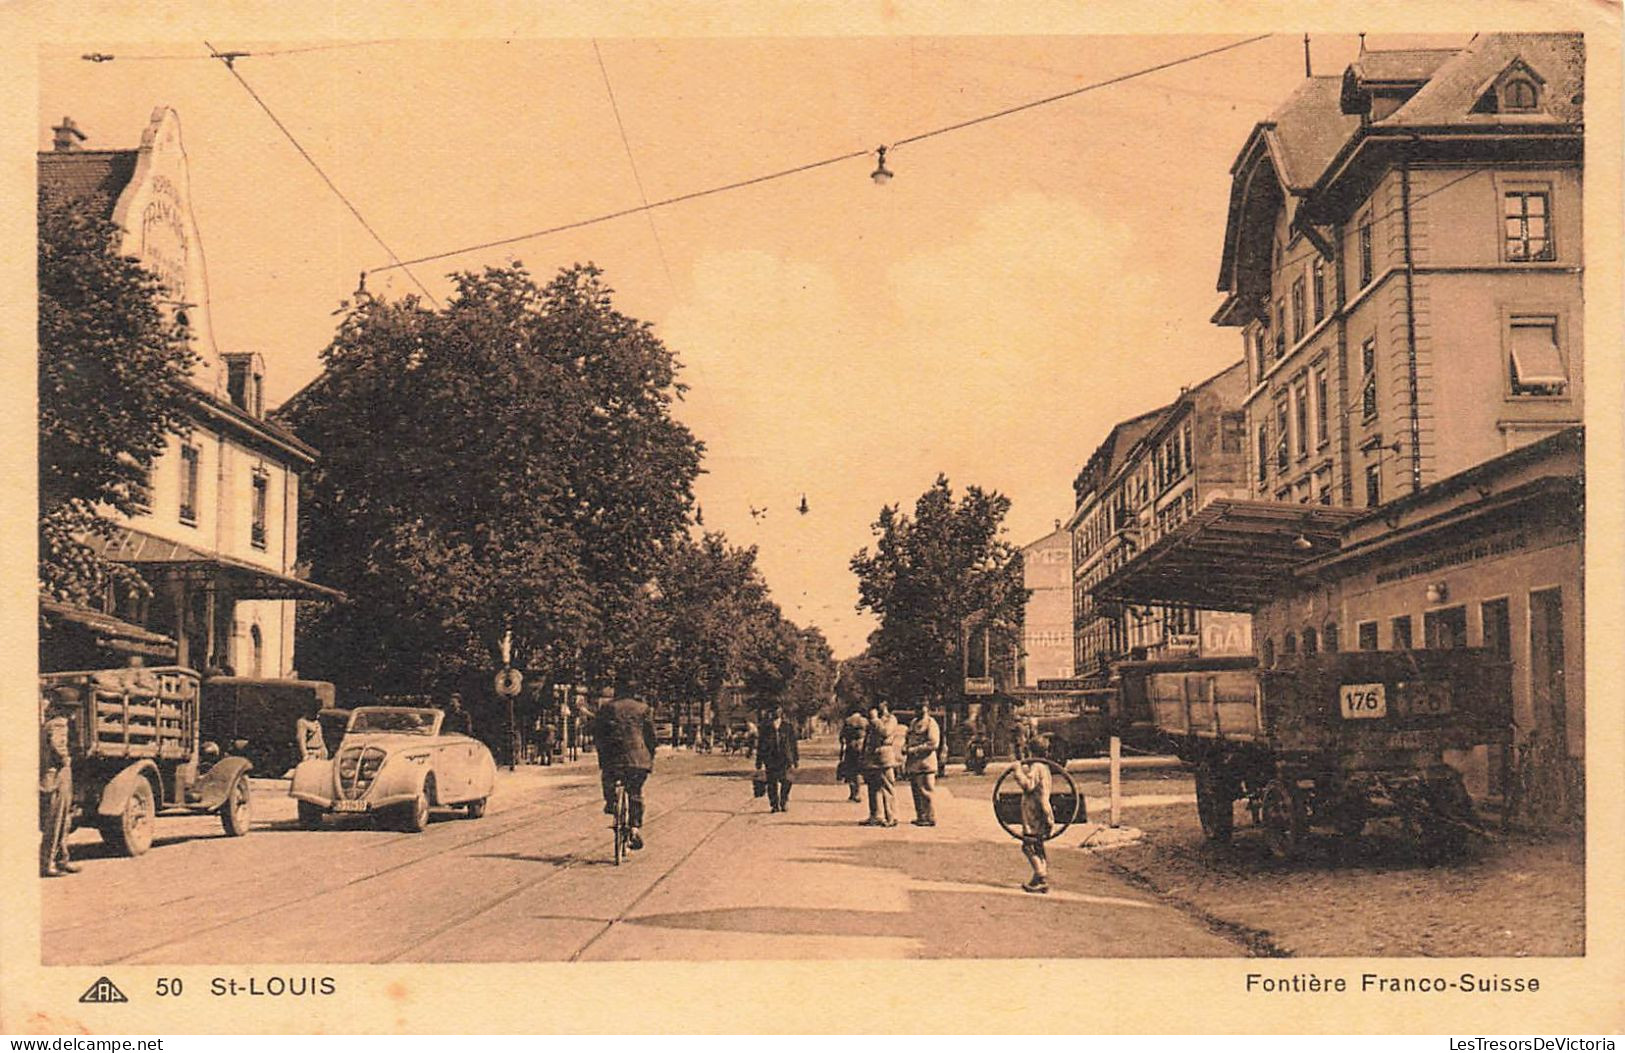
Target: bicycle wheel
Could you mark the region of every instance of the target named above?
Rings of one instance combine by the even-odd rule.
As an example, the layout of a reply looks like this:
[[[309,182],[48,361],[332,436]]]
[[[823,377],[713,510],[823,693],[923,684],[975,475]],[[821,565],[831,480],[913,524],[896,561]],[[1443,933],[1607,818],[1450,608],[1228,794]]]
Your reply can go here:
[[[614,864],[618,867],[626,856],[630,830],[628,796],[624,783],[617,782],[615,789],[615,808],[613,824],[613,852]]]

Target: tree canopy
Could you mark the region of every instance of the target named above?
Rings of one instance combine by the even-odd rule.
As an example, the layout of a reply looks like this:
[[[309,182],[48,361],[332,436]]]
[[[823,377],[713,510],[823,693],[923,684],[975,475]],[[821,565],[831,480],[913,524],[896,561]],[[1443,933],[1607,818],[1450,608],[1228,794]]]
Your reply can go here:
[[[629,649],[627,677],[649,697],[684,703],[722,702],[726,685],[738,684],[752,701],[782,703],[790,715],[801,719],[817,713],[832,692],[834,668],[831,650],[819,629],[799,627],[781,615],[756,564],[757,549],[730,546],[723,534],[711,532],[698,539],[683,538],[671,546],[655,579],[655,588],[645,592],[635,620],[637,645]]]
[[[134,258],[117,254],[119,229],[108,217],[101,199],[70,199],[42,192],[38,198],[39,481],[40,589],[55,598],[83,603],[100,594],[110,582],[145,594],[149,587],[129,566],[103,559],[83,540],[87,534],[110,534],[115,525],[109,514],[135,514],[147,502],[150,473],[173,435],[188,433],[193,392],[189,379],[195,360],[184,329],[162,311],[163,285]]]
[[[422,690],[492,668],[507,637],[514,665],[560,671],[577,681],[607,676],[630,629],[640,590],[684,534],[704,447],[670,412],[682,392],[677,358],[644,323],[620,314],[597,268],[572,266],[541,287],[519,263],[455,276],[456,290],[444,309],[432,310],[414,297],[392,302],[363,295],[345,307],[334,340],[324,352],[325,373],[283,411],[291,426],[323,455],[306,482],[301,546],[315,577],[349,592],[352,602],[315,611],[301,621],[301,649],[310,668],[350,686],[383,692]]]
[[[934,484],[917,499],[912,517],[895,506],[884,506],[872,527],[875,543],[854,555],[850,566],[859,579],[860,607],[878,615],[881,623],[870,637],[866,658],[877,666],[879,675],[867,682],[865,691],[881,690],[894,705],[938,704],[962,693],[964,641],[973,621],[1005,635],[1019,629],[1027,594],[1022,582],[1021,551],[1003,539],[1003,521],[1011,505],[1008,498],[972,485],[956,500],[946,476],[939,475]]]

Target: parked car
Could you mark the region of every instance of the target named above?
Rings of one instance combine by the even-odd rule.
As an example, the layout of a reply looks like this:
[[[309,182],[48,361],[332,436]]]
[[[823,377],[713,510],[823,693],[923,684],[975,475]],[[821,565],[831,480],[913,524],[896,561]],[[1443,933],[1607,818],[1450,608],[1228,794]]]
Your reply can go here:
[[[482,817],[494,785],[495,763],[487,746],[464,734],[442,733],[443,711],[432,707],[365,706],[354,709],[339,747],[331,759],[303,761],[295,768],[289,791],[298,803],[299,824],[306,829],[318,828],[327,814],[371,814],[394,820],[401,828],[415,833],[425,829],[432,808],[461,807],[472,820]]]
[[[216,813],[228,835],[241,837],[250,831],[249,759],[226,754],[229,745],[201,735],[199,673],[181,666],[56,672],[40,676],[41,696],[69,717],[69,745],[74,769],[73,825],[96,825],[104,841],[117,853],[136,857],[151,848],[157,814]]]

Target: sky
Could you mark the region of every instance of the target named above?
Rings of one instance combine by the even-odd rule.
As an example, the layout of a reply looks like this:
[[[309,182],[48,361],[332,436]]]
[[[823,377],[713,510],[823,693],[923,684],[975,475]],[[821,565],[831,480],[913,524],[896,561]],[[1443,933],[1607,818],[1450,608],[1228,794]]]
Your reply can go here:
[[[1114,422],[1158,406],[1241,357],[1240,335],[1211,325],[1232,163],[1248,135],[1305,77],[1302,35],[1282,34],[1211,57],[898,147],[886,158],[894,179],[875,186],[873,153],[776,180],[549,236],[412,266],[417,278],[443,300],[451,271],[522,261],[540,280],[577,261],[602,267],[624,313],[648,320],[681,360],[689,393],[677,412],[708,447],[697,495],[706,526],[751,546],[786,615],[825,630],[840,657],[858,653],[874,621],[854,609],[858,590],[848,565],[884,504],[910,506],[938,475],[1009,495],[1008,540],[1028,544],[1072,513],[1071,479]],[[1243,39],[1246,33],[1223,36],[881,37],[402,40],[240,59],[235,67],[401,259],[503,239],[888,143]],[[86,148],[133,148],[156,105],[178,111],[207,266],[214,333],[220,351],[259,350],[268,361],[267,402],[278,404],[315,376],[341,301],[389,258],[224,67],[197,45],[84,38],[42,48],[38,64],[40,149],[65,114],[90,136]],[[1359,50],[1353,35],[1313,37],[1314,72],[1338,75]],[[265,51],[331,44],[331,39],[212,39],[218,49]],[[1465,44],[1467,35],[1421,38],[1371,35],[1371,48]],[[368,278],[373,293],[398,297],[416,288],[399,269]],[[82,61],[92,50],[116,55],[110,63]]]

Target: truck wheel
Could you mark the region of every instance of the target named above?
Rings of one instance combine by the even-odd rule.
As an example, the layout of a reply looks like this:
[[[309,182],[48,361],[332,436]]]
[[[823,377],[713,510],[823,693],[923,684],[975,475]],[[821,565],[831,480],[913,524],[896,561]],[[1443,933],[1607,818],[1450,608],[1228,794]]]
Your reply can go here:
[[[1307,824],[1307,819],[1302,796],[1293,785],[1276,778],[1266,785],[1262,795],[1261,814],[1266,845],[1273,856],[1282,860],[1294,858],[1300,854],[1304,846]]]
[[[324,810],[320,805],[301,800],[297,802],[298,824],[301,829],[308,830],[317,830],[323,826]]]
[[[1424,859],[1431,863],[1447,862],[1461,855],[1467,847],[1468,835],[1467,825],[1475,822],[1471,798],[1458,774],[1431,780],[1428,785],[1427,803],[1429,808],[1416,823],[1419,842]]]
[[[144,778],[138,780],[127,798],[119,815],[105,820],[100,827],[101,836],[116,852],[133,857],[145,853],[152,845],[156,815],[155,802],[151,785]]]
[[[234,837],[244,836],[250,832],[250,789],[247,776],[240,776],[234,783],[229,792],[220,812],[223,827],[227,835]]]
[[[1233,810],[1233,799],[1224,787],[1224,783],[1215,766],[1209,763],[1203,763],[1197,767],[1195,784],[1198,812],[1203,831],[1208,840],[1224,844],[1231,839],[1234,819]]]

